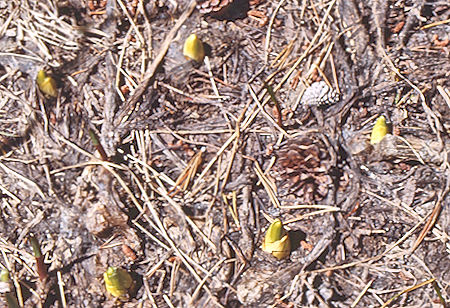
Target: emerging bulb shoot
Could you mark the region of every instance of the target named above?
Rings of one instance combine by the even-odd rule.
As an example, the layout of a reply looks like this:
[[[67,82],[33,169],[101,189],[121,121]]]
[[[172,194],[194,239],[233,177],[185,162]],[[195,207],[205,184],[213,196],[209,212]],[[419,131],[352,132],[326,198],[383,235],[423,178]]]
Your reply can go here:
[[[380,116],[376,121],[371,133],[370,143],[373,145],[381,141],[385,136],[388,132],[388,128],[386,124],[386,120],[384,116]]]
[[[133,281],[131,275],[125,270],[121,268],[115,267],[109,267],[103,276],[104,276],[105,285],[106,289],[109,293],[115,297],[125,297],[129,290],[133,286]]]
[[[36,81],[41,92],[48,96],[55,97],[57,96],[57,89],[55,80],[52,77],[48,76],[44,70],[40,70],[37,75]]]
[[[13,290],[12,289],[9,272],[7,269],[2,269],[0,272],[0,293],[5,300],[6,300],[7,306],[9,308],[20,308]]]
[[[9,276],[9,271],[6,269],[2,269],[0,272],[0,282],[5,282],[5,283],[9,282],[10,277]]]
[[[266,235],[262,246],[262,250],[266,252],[270,253],[279,260],[283,259],[289,256],[291,249],[291,245],[290,240],[288,234],[284,228],[282,222],[277,218],[269,227],[266,233]]]
[[[205,55],[204,47],[202,41],[198,38],[196,34],[191,34],[186,40],[184,44],[183,51],[184,56],[189,59],[195,60],[195,61],[200,63],[204,61],[203,60]]]

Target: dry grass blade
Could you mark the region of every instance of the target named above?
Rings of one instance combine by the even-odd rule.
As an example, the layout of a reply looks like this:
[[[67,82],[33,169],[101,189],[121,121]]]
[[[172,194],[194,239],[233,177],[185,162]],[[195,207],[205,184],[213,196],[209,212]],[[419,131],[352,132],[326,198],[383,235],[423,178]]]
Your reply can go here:
[[[62,278],[61,271],[58,271],[57,274],[57,278],[58,282],[59,292],[61,299],[62,307],[65,308],[67,307],[67,303],[64,291],[64,286],[65,286],[64,282]]]
[[[439,194],[438,199],[429,218],[421,232],[413,245],[410,250],[410,253],[413,253],[422,242],[429,231],[433,228],[442,209],[442,202],[449,191],[448,187],[447,189]]]
[[[292,219],[286,220],[285,223],[288,224],[299,221],[303,220],[306,218],[312,217],[318,215],[320,215],[328,213],[336,212],[340,211],[340,209],[335,207],[330,207],[330,208],[325,210],[321,210],[298,216]]]
[[[411,209],[401,203],[399,204],[395,202],[393,202],[387,199],[382,197],[367,190],[363,190],[363,192],[375,197],[393,206],[397,207],[412,217],[414,217],[419,224],[425,221],[427,217],[422,217]],[[443,232],[441,227],[437,226],[437,228],[432,229],[432,231],[435,235],[439,237],[443,237]],[[448,235],[444,235],[445,238],[448,238]]]
[[[202,148],[188,163],[186,167],[176,180],[175,185],[169,192],[170,197],[174,197],[178,192],[185,192],[188,187],[192,181],[197,171],[203,160],[202,156],[206,149]]]
[[[269,49],[271,36],[273,24],[279,10],[282,6],[284,4],[285,0],[280,0],[278,4],[272,14],[269,24],[267,28],[267,32],[266,36],[264,49],[265,51],[265,63],[267,66],[269,54]]]
[[[447,20],[444,20],[436,22],[429,24],[426,25],[421,27],[420,29],[422,30],[427,29],[441,25],[443,25],[449,23],[450,23],[450,19],[445,19]]]
[[[17,172],[11,169],[2,163],[0,161],[0,167],[6,172],[12,175],[25,183],[29,186],[43,199],[45,199],[45,196],[40,187],[33,181],[24,176]]]
[[[263,105],[261,103],[258,99],[255,93],[250,85],[248,85],[249,92],[251,96],[259,108],[260,112],[267,118],[269,122],[281,132],[284,136],[288,136],[288,135],[283,129],[280,125],[281,125],[281,123],[277,123],[264,109]],[[274,93],[270,90],[267,91],[270,92],[273,94]],[[271,98],[272,100],[272,96],[270,96]]]
[[[17,203],[19,203],[21,200],[15,195],[10,192],[7,188],[2,185],[0,185],[0,187],[1,191],[12,199]]]
[[[383,308],[387,307],[400,296],[403,294],[413,291],[426,285],[434,282],[435,280],[435,278],[433,278],[428,280],[411,287],[403,290],[389,300],[380,307]]]
[[[235,223],[238,228],[240,228],[239,217],[237,212],[237,208],[236,191],[233,191],[231,195],[231,200],[232,204],[230,205],[228,200],[229,196],[228,198],[224,193],[222,196],[225,204],[229,210]]]
[[[420,162],[425,165],[425,163],[421,156],[420,155],[411,145],[406,139],[400,136],[398,136],[400,140],[402,140],[412,151],[417,158],[419,162]]]
[[[444,99],[450,109],[450,94],[449,90],[439,85],[438,84],[437,89],[441,95]]]
[[[366,294],[368,290],[371,286],[374,281],[373,278],[372,280],[368,282],[360,293],[351,305],[350,307],[353,308],[357,306],[362,297]]]
[[[275,184],[265,176],[264,172],[261,169],[257,161],[254,161],[254,168],[255,172],[266,191],[268,195],[270,200],[274,206],[278,208],[281,206],[279,201],[276,195],[276,191]]]
[[[194,305],[193,304],[196,300],[202,288],[202,287],[205,283],[212,275],[212,273],[218,269],[226,260],[227,259],[223,259],[221,260],[215,264],[203,279],[198,285],[194,291],[191,296],[190,305]]]
[[[283,49],[274,59],[271,63],[270,66],[275,68],[279,68],[282,67],[291,53],[294,45],[295,40],[291,40]]]
[[[193,187],[193,191],[200,181],[206,174],[215,163],[217,160],[223,153],[226,149],[234,140],[238,139],[240,135],[240,131],[235,131],[230,138],[227,139],[227,140],[217,152],[217,154],[210,161],[199,176],[197,180],[194,184]],[[241,114],[242,115],[244,115],[248,108],[250,104],[249,102],[245,107]],[[244,129],[244,127],[241,128]]]

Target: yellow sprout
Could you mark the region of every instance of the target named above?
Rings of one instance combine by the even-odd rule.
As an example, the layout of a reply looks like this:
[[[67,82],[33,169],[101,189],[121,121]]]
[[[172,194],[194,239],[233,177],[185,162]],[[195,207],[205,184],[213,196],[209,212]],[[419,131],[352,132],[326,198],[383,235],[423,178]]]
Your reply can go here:
[[[12,286],[10,281],[9,272],[7,269],[2,269],[0,272],[0,291],[5,300],[6,298],[7,307],[12,308],[19,308],[19,303],[18,305],[17,299],[13,291],[12,290]]]
[[[283,227],[282,222],[277,218],[269,227],[266,234],[262,247],[263,251],[270,253],[275,257],[280,260],[285,258],[289,256],[291,249],[291,245],[288,233],[286,231]]]
[[[183,51],[184,56],[189,59],[195,60],[195,61],[200,63],[203,61],[205,54],[204,48],[203,44],[196,34],[191,34],[186,40],[184,44]]]
[[[109,267],[104,274],[104,278],[106,289],[109,293],[115,297],[125,297],[129,290],[132,286],[133,282],[131,275],[125,270],[121,268],[113,267]]]
[[[57,89],[55,80],[51,77],[46,75],[45,71],[41,70],[40,70],[37,75],[36,81],[41,92],[48,96],[55,97],[57,96]]]
[[[9,282],[10,277],[9,276],[9,271],[6,269],[2,269],[0,272],[0,282],[5,282],[5,283]]]
[[[381,141],[388,132],[388,128],[386,124],[386,120],[384,116],[380,116],[376,121],[376,122],[372,130],[370,141],[372,145],[377,143]]]

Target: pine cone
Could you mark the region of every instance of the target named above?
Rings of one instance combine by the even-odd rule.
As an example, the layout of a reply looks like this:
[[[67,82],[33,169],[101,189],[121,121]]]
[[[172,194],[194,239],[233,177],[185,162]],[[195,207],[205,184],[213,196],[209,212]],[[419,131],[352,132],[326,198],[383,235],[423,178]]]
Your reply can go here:
[[[337,103],[340,98],[339,94],[333,89],[329,87],[325,81],[318,81],[320,82],[315,82],[311,84],[311,86],[306,89],[301,99],[301,105],[316,106],[331,105]]]
[[[234,0],[201,0],[197,1],[197,8],[199,9],[200,13],[207,14],[211,13],[212,12],[217,12],[221,10],[230,4]]]
[[[330,184],[332,184],[332,180],[328,173],[330,166],[330,154],[323,142],[316,137],[304,137],[300,139],[290,141],[279,150],[277,154],[278,158],[276,165],[276,169],[281,179],[280,191],[280,195],[284,195],[293,194],[301,198],[304,203],[318,202],[327,196]]]
[[[202,14],[208,14],[214,18],[223,19],[231,19],[244,18],[246,15],[249,8],[249,0],[197,0],[197,7]]]

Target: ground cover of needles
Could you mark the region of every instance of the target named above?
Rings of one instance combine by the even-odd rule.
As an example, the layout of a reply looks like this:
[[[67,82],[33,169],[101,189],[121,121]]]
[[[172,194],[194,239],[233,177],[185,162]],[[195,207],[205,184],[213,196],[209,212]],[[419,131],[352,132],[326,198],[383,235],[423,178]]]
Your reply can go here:
[[[0,267],[10,270],[9,289],[22,307],[444,307],[450,296],[450,222],[450,134],[450,6],[447,1],[311,0],[243,1],[240,9],[213,17],[201,14],[193,2],[185,0],[104,1],[0,0]],[[283,221],[293,247],[289,257],[280,261],[260,249],[266,229],[276,217]],[[130,273],[135,284],[119,300],[106,292],[102,275],[109,266],[121,267]],[[183,42],[193,32],[205,45],[207,57],[202,63],[189,62],[183,55]],[[334,96],[320,105],[301,98],[307,88],[319,81]],[[58,96],[49,98],[38,89],[35,81],[38,70],[44,70],[56,80]],[[46,280],[39,279],[29,237],[39,240],[49,274]],[[390,132],[377,144],[369,143],[372,127],[379,116],[386,116]],[[2,288],[2,308],[6,305]]]

